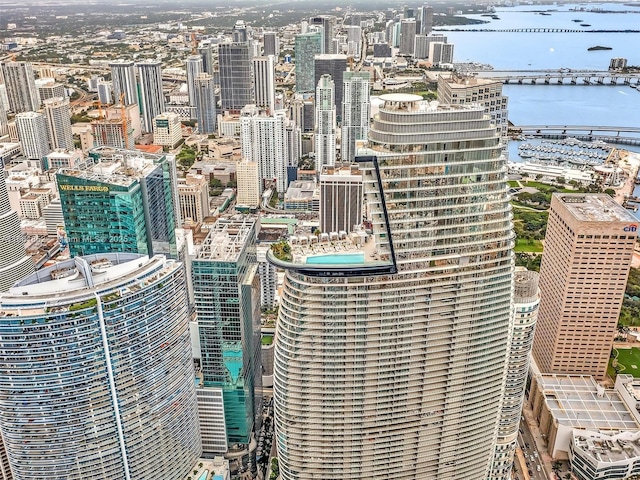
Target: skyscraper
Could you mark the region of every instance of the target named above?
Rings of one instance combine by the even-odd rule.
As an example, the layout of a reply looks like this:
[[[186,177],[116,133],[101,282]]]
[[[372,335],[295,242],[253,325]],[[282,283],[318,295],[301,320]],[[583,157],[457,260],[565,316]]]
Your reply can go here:
[[[279,55],[279,40],[276,32],[265,32],[263,38],[263,55],[266,56],[272,55],[277,58]]]
[[[31,257],[26,255],[25,248],[25,240],[21,232],[20,223],[17,212],[11,209],[9,198],[4,175],[0,175],[0,230],[4,237],[4,241],[0,243],[0,292],[7,291],[16,281],[20,280],[33,272],[34,266]]]
[[[421,8],[421,26],[420,33],[424,35],[430,35],[433,27],[433,7],[426,5]]]
[[[247,43],[227,43],[219,45],[218,49],[219,59],[220,95],[221,107],[223,111],[239,112],[244,106],[255,102],[255,96],[253,88],[253,76],[251,59],[249,53],[249,47]]]
[[[257,207],[260,205],[261,195],[260,196],[261,187],[260,172],[258,163],[251,161],[245,161],[238,162],[236,167],[237,189],[237,204],[250,207]]]
[[[147,61],[135,64],[138,70],[140,91],[140,109],[142,114],[143,128],[143,132],[152,132],[153,124],[153,118],[165,111],[165,100],[162,87],[162,75],[161,62],[158,61],[148,60]]]
[[[47,125],[47,121],[44,114],[35,112],[25,112],[16,115],[16,126],[23,153],[26,158],[36,160],[41,160],[45,155],[51,151],[49,144],[49,134]]]
[[[399,54],[406,56],[413,56],[414,54],[416,31],[416,23],[415,19],[411,18],[412,19],[405,19],[401,20],[400,32],[400,43]]]
[[[356,167],[348,166],[343,168],[325,167],[319,175],[320,193],[320,207],[319,212],[321,232],[345,232],[349,233],[354,230],[354,226],[360,226],[362,222],[362,208],[363,188],[361,172]]]
[[[197,49],[198,54],[202,57],[203,64],[202,66],[204,74],[205,72],[213,76],[214,74],[213,48],[212,42],[208,41],[204,41],[200,43]]]
[[[193,368],[188,330],[188,313],[184,271],[180,264],[158,256],[151,258],[134,254],[113,253],[70,259],[25,278],[0,299],[0,426],[15,480],[47,477],[56,478],[83,478],[88,471],[102,479],[183,478],[191,471],[201,453]]]
[[[514,457],[517,441],[518,432],[524,399],[525,387],[528,373],[540,298],[538,284],[539,274],[534,271],[529,271],[521,267],[516,267],[514,279],[514,320],[508,357],[507,376],[503,398],[497,440],[489,476],[493,480],[511,480]]]
[[[31,63],[23,62],[8,62],[3,64],[2,68],[9,102],[9,109],[16,113],[20,113],[39,110],[40,105],[40,101],[35,84],[35,77]]]
[[[204,134],[211,134],[216,132],[216,110],[215,93],[213,81],[213,77],[206,73],[199,73],[194,80],[194,95],[198,128],[199,133]]]
[[[192,276],[201,352],[201,368],[205,387],[222,388],[223,395],[228,445],[241,444],[248,450],[255,421],[256,407],[259,401],[255,396],[255,388],[260,386],[260,291],[255,252],[256,227],[254,219],[244,217],[240,220],[219,219],[209,233],[192,264]]]
[[[454,45],[452,44],[440,42],[430,42],[429,47],[429,60],[434,66],[440,65],[444,63],[449,64],[453,63],[453,59]]]
[[[335,165],[336,153],[336,107],[334,99],[335,91],[335,84],[330,75],[323,75],[320,79],[316,91],[316,107],[315,149],[316,169],[319,173],[324,166],[331,166]]]
[[[115,103],[121,103],[121,95],[124,94],[123,100],[125,106],[139,103],[138,98],[136,84],[136,73],[133,61],[117,60],[109,63],[109,66],[111,70],[113,91]]]
[[[479,106],[435,106],[414,95],[382,95],[383,104],[369,131],[369,149],[361,150],[360,165],[370,235],[325,243],[322,256],[312,254],[317,245],[301,238],[289,251],[281,246],[268,253],[268,259],[286,271],[278,320],[274,365],[274,405],[280,474],[283,480],[314,479],[375,478],[392,468],[394,479],[486,479],[494,450],[505,378],[511,316],[513,265],[513,236],[504,158],[500,154],[499,138],[490,119]]]
[[[540,372],[591,375],[602,381],[605,377],[636,240],[638,220],[606,194],[553,194],[545,240],[545,249],[540,271],[540,284],[541,298],[538,325],[533,347],[533,354]]]
[[[254,106],[249,106],[242,110],[240,120],[242,155],[247,161],[258,163],[261,185],[264,180],[275,180],[278,192],[284,193],[287,187],[285,129],[285,111],[280,111],[267,115]]]
[[[341,123],[343,95],[344,84],[343,80],[347,67],[348,59],[346,55],[338,54],[325,54],[314,56],[314,71],[315,85],[317,86],[320,79],[323,75],[330,75],[334,83],[334,98],[336,109],[337,123]],[[319,101],[316,97],[316,103]]]
[[[179,115],[172,113],[164,113],[157,116],[153,119],[153,123],[154,143],[158,145],[166,146],[172,149],[176,147],[182,138],[182,128]]]
[[[50,143],[52,149],[61,149],[72,150],[75,148],[71,126],[71,115],[69,102],[69,98],[57,97],[44,100],[44,112],[46,116]]]
[[[255,57],[253,59],[255,102],[257,106],[264,108],[271,112],[275,111],[275,58],[272,54],[271,56]]]
[[[322,38],[320,34],[316,32],[301,34],[295,36],[295,75],[296,86],[295,88],[297,93],[309,93],[314,92],[317,82],[314,71],[315,65],[315,55],[322,53]]]
[[[199,74],[203,73],[203,57],[200,55],[192,55],[186,58],[185,65],[187,82],[187,86],[189,97],[189,105],[196,107],[196,91],[195,80]]]
[[[175,178],[175,165],[164,155],[147,154],[137,151],[99,147],[90,151],[95,163],[89,163],[85,168],[61,169],[56,176],[71,252],[74,256],[98,253],[129,252],[153,255],[163,253],[175,258],[177,254],[176,247],[175,230],[178,217]]]
[[[334,38],[334,28],[335,18],[328,16],[318,16],[309,18],[309,25],[312,26],[318,27],[321,29],[322,41],[322,49],[320,53],[327,54],[335,53],[332,49],[332,42]]]
[[[369,72],[344,72],[344,90],[341,132],[341,157],[344,162],[352,162],[355,157],[355,153],[356,141],[363,141],[367,139],[370,119],[370,93]]]

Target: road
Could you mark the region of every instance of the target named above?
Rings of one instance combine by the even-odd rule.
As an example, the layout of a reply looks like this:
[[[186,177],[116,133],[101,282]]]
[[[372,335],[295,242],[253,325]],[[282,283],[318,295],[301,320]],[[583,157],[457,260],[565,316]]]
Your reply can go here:
[[[518,437],[518,443],[524,455],[526,460],[530,478],[533,480],[550,480],[542,464],[541,457],[541,452],[537,451],[533,435],[526,421],[521,420],[520,425],[520,431]],[[540,467],[540,471],[536,470],[539,465]]]

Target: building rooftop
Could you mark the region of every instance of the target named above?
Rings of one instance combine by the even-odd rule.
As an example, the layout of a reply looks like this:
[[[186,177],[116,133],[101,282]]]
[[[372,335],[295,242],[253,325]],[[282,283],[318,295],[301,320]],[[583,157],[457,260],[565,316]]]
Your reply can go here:
[[[616,221],[637,223],[638,221],[630,212],[616,202],[613,198],[606,194],[564,194],[553,193],[574,217],[577,221],[604,222],[609,222]]]
[[[242,217],[239,219],[219,219],[214,225],[205,239],[200,248],[197,255],[197,260],[210,260],[224,262],[234,262],[238,261],[240,255],[254,227],[255,220],[249,217],[247,218]]]
[[[591,376],[547,374],[542,374],[538,379],[540,386],[545,398],[545,402],[555,419],[563,425],[586,430],[616,431],[621,430],[639,430],[640,426],[628,408],[626,404],[616,391],[606,390],[597,384]]]
[[[640,457],[640,432],[622,432],[618,434],[608,435],[596,432],[582,431],[573,430],[573,440],[575,447],[585,452],[596,461],[593,463],[610,463],[619,462],[635,458]]]

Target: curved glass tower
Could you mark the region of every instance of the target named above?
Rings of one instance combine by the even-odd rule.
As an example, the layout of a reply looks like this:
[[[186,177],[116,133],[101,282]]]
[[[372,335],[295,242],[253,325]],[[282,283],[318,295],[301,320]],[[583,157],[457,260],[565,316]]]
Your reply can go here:
[[[39,478],[76,479],[91,477],[107,480],[132,480],[148,478],[182,478],[188,474],[201,453],[200,437],[189,332],[185,279],[182,266],[161,256],[150,258],[135,254],[103,254],[72,259],[29,276],[0,297],[0,429],[15,480]]]
[[[507,194],[506,167],[496,129],[481,107],[428,104],[415,95],[383,95],[383,104],[369,131],[369,144],[356,158],[363,172],[365,221],[362,230],[349,234],[328,232],[315,237],[297,233],[285,246],[278,244],[267,254],[271,262],[287,270],[276,332],[274,387],[277,444],[281,477],[286,480],[305,479],[386,478],[391,471],[396,479],[452,479],[483,480],[487,477],[496,441],[505,381],[511,319],[513,264],[512,218]]]

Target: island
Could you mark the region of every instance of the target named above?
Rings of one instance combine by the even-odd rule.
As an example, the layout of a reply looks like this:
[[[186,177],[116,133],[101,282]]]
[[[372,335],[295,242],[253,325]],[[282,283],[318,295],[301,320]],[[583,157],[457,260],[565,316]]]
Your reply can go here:
[[[611,50],[613,49],[612,47],[600,46],[599,45],[597,46],[590,47],[586,50],[591,51],[607,50]]]

